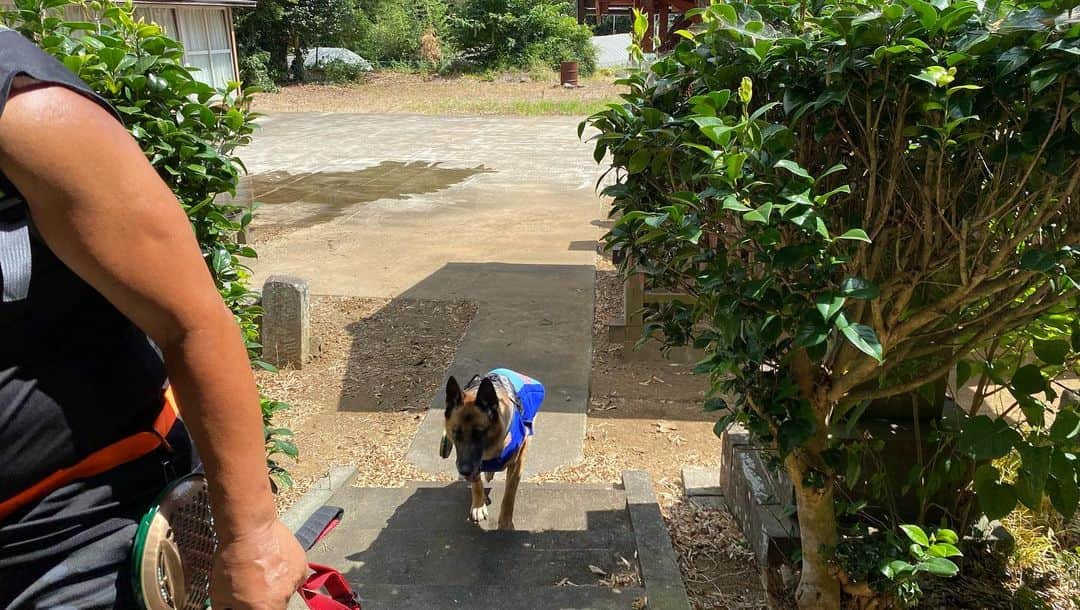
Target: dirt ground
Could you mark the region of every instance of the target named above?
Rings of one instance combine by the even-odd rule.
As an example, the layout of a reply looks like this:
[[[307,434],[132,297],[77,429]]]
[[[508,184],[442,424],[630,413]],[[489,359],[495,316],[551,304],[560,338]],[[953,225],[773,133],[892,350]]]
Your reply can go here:
[[[261,93],[256,98],[253,109],[261,113],[281,112],[326,112],[397,113],[443,115],[570,115],[583,117],[618,99],[619,89],[612,82],[613,76],[601,75],[581,80],[579,88],[569,89],[559,86],[557,73],[543,74],[512,73],[489,79],[471,76],[449,77],[379,71],[358,84],[340,85],[309,84],[285,87],[276,92]]]

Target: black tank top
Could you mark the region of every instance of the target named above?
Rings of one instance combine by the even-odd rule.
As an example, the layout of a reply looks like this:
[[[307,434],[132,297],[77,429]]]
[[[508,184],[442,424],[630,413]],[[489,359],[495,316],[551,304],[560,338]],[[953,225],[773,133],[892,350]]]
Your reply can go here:
[[[82,280],[53,254],[34,229],[26,203],[7,179],[0,173],[0,335],[0,501],[5,500],[61,468],[69,466],[95,451],[138,431],[148,429],[161,407],[165,373],[161,357],[146,336],[92,287]],[[115,112],[64,66],[13,30],[0,29],[0,121],[16,75],[69,88]]]

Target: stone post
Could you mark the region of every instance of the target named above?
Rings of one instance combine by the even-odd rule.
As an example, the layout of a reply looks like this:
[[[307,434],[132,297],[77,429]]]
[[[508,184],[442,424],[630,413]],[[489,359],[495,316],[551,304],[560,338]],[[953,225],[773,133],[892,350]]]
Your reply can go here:
[[[262,354],[264,360],[278,367],[290,366],[301,369],[310,356],[310,302],[308,285],[305,280],[294,276],[276,275],[268,278],[264,285],[262,295],[262,304],[264,311],[261,327]]]

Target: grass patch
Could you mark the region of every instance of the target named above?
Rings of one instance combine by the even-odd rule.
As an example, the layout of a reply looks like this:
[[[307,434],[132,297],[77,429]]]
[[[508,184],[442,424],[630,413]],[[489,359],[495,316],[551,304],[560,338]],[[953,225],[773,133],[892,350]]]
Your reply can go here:
[[[435,115],[586,116],[619,99],[620,88],[613,84],[615,76],[608,72],[581,80],[581,88],[569,89],[560,86],[557,72],[530,71],[472,76],[444,77],[426,74],[389,71],[375,73],[360,83],[345,85],[304,85],[285,87],[278,92],[261,94],[256,98],[255,109],[260,112],[328,112],[397,113]]]
[[[1020,596],[1032,596],[1045,602],[1041,607],[1057,607],[1056,603],[1066,603],[1069,599],[1075,604],[1080,593],[1080,521],[1075,517],[1067,522],[1056,512],[1048,500],[1044,499],[1043,503],[1036,511],[1021,505],[1002,520],[1002,524],[1015,540],[1015,545],[1008,559],[1007,569],[1011,582],[1006,584]],[[1019,469],[1019,460],[1013,455],[996,463],[1008,477]]]

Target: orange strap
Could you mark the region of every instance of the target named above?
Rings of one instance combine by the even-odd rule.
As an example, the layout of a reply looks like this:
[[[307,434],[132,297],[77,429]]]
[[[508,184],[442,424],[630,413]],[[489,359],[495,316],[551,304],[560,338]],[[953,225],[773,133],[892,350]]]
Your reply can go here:
[[[96,476],[120,465],[130,462],[146,455],[166,442],[165,438],[178,418],[178,411],[171,387],[164,391],[164,404],[153,425],[152,430],[139,432],[120,440],[92,453],[72,466],[58,470],[12,497],[0,502],[0,520],[53,491],[76,480]]]

